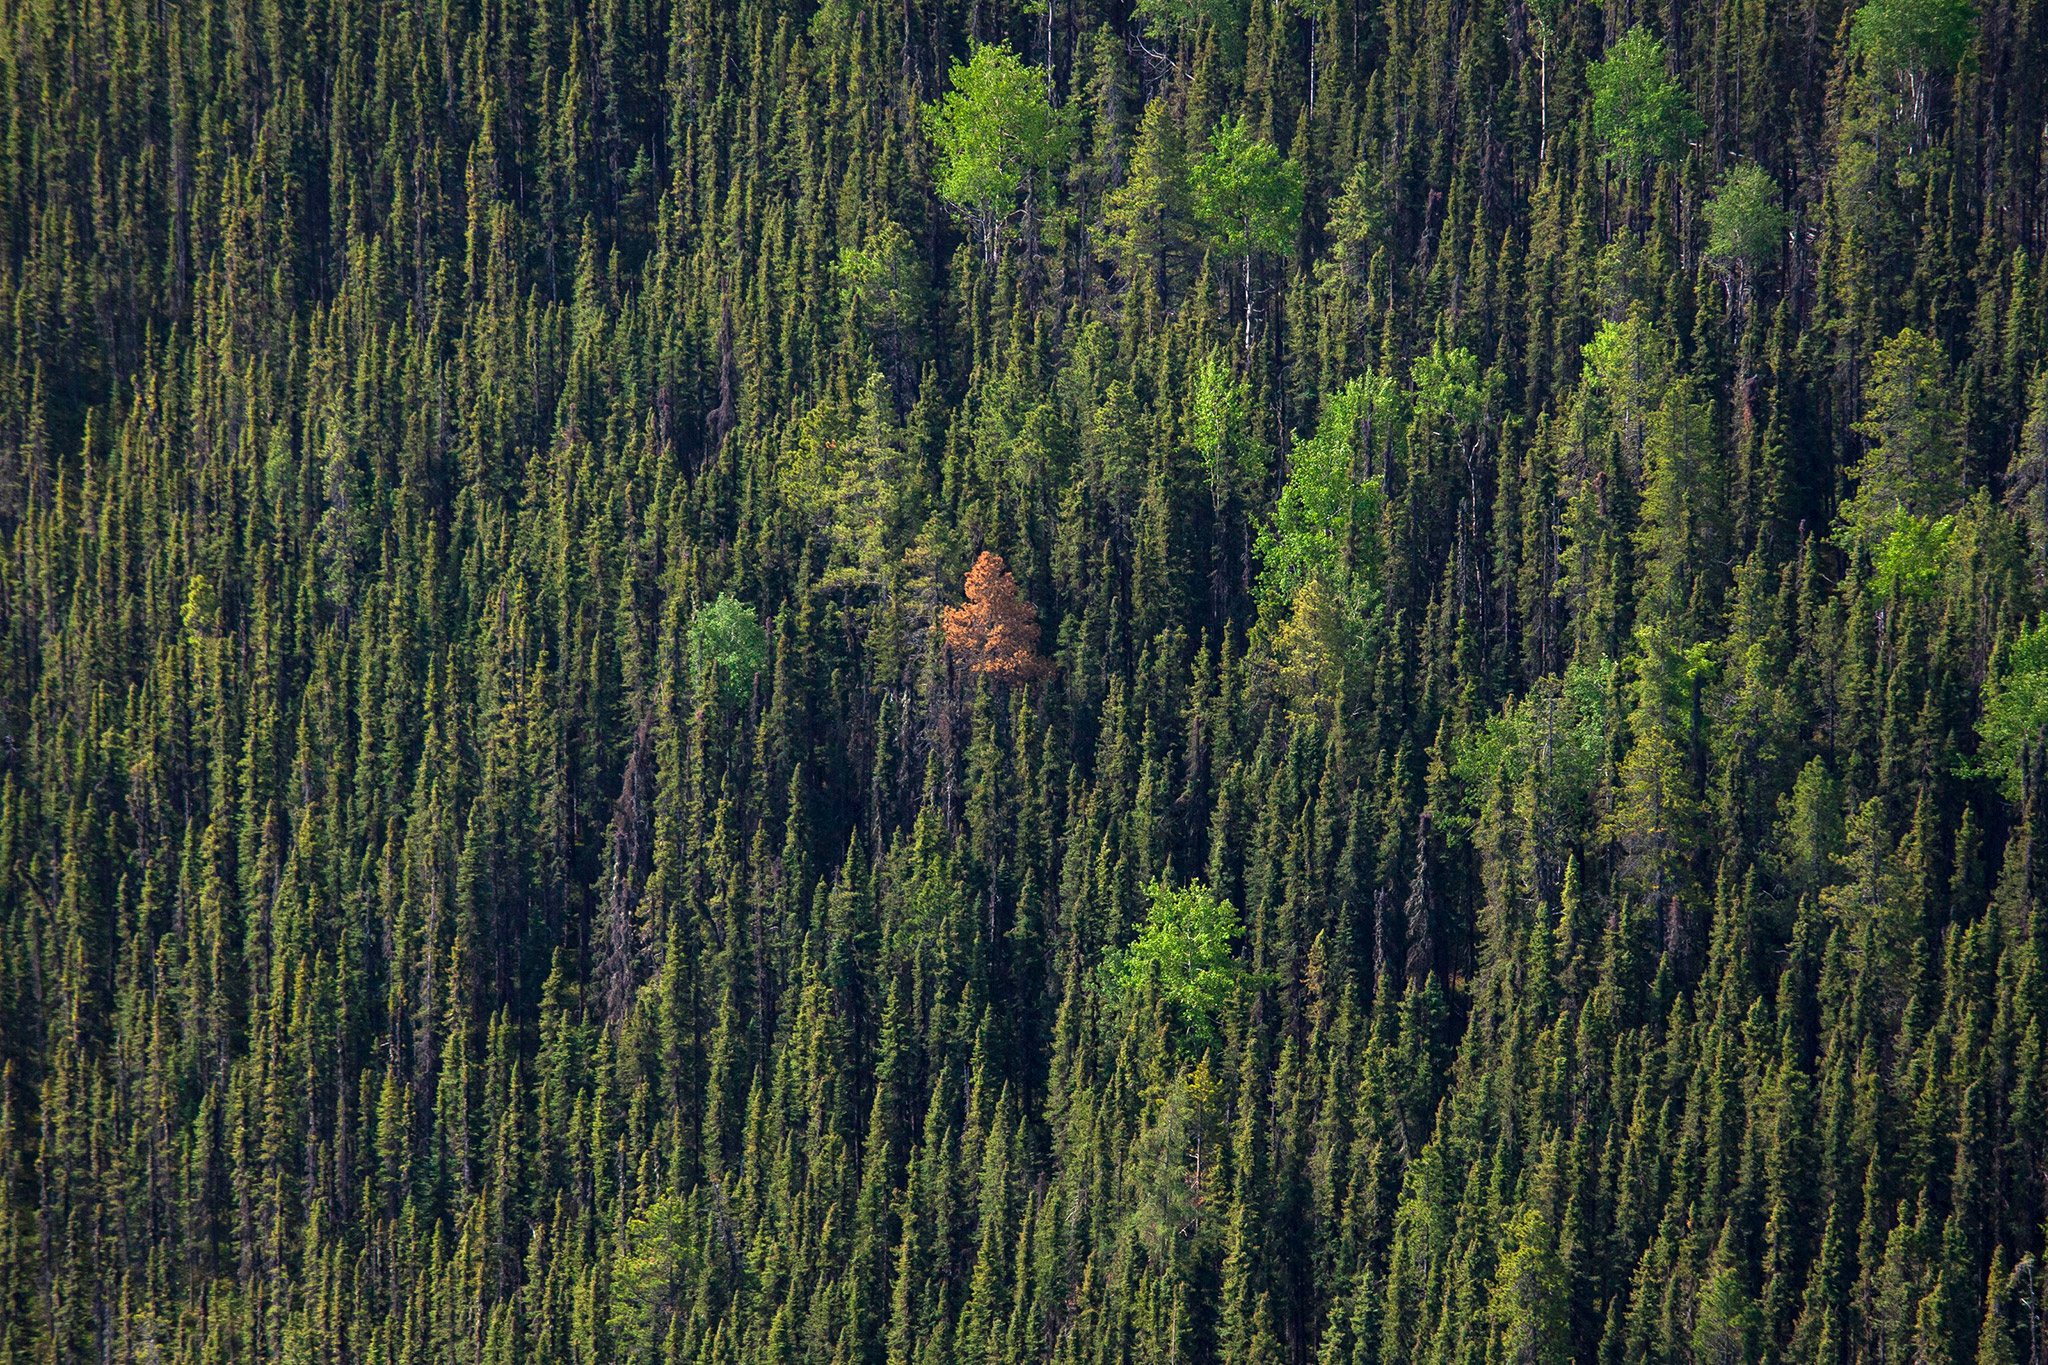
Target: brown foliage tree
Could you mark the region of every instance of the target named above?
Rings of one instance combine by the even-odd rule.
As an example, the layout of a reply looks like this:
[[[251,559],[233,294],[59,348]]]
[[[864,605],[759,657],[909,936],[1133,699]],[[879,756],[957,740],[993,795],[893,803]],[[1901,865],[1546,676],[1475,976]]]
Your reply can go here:
[[[1037,652],[1040,633],[1035,608],[1019,598],[1016,583],[1001,556],[984,550],[970,571],[965,583],[966,604],[945,610],[943,624],[948,648],[968,663],[972,671],[997,681],[1030,683],[1050,677],[1054,666]]]

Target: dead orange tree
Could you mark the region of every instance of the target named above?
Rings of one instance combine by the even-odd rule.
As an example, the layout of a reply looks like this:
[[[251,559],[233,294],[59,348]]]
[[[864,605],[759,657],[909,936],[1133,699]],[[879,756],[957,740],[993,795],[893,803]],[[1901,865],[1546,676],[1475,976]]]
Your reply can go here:
[[[944,630],[948,648],[970,665],[971,671],[997,681],[1030,683],[1050,677],[1054,666],[1037,652],[1040,635],[1036,609],[1019,597],[1015,580],[1000,555],[984,550],[968,574],[965,586],[966,604],[944,610]]]

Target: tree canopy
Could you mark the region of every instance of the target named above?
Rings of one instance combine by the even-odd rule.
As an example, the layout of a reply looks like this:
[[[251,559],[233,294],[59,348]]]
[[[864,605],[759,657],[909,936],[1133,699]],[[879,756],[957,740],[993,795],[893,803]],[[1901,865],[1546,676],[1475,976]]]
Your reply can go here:
[[[950,88],[924,112],[925,128],[940,158],[934,184],[941,199],[968,217],[992,256],[1002,230],[1030,196],[1040,177],[1060,163],[1066,154],[1070,130],[1048,101],[1045,74],[1022,63],[1006,43],[977,45],[969,62],[954,62],[948,78]]]
[[[1106,959],[1110,978],[1126,996],[1156,983],[1159,994],[1179,1011],[1182,1025],[1198,1040],[1213,1041],[1217,1020],[1243,975],[1232,954],[1243,932],[1238,911],[1227,900],[1219,900],[1208,886],[1196,882],[1175,890],[1156,880],[1145,889],[1148,911],[1135,940]]]
[[[1194,162],[1191,175],[1194,209],[1211,248],[1242,263],[1245,281],[1245,343],[1248,350],[1252,339],[1251,270],[1255,258],[1289,252],[1302,212],[1303,177],[1299,167],[1250,132],[1243,115],[1220,124],[1211,135],[1208,151]]]
[[[8,2],[0,45],[0,1365],[2043,1365],[2048,1151],[2048,28],[2038,5],[1941,0],[1597,6],[1568,0],[536,0]]]
[[[1630,29],[1585,73],[1591,95],[1592,130],[1611,156],[1628,172],[1639,175],[1656,165],[1676,158],[1699,128],[1701,121],[1686,91],[1668,75],[1665,46],[1640,25]]]

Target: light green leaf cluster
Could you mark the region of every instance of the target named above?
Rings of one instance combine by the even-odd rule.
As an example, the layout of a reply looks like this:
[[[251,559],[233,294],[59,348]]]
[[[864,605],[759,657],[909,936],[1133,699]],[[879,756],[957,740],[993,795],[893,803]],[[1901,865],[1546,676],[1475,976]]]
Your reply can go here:
[[[1475,816],[1494,787],[1536,794],[1555,808],[1571,813],[1588,810],[1607,763],[1607,699],[1615,667],[1611,660],[1595,663],[1574,659],[1563,675],[1545,678],[1524,698],[1505,706],[1462,744],[1451,767],[1464,786],[1470,812]]]
[[[1981,739],[1980,762],[1983,773],[1998,779],[2008,798],[2019,799],[2022,776],[2022,758],[2026,746],[2040,744],[2048,725],[2048,617],[2022,633],[2005,650],[1985,683],[1982,715],[1978,727]]]
[[[1176,890],[1155,879],[1146,889],[1149,912],[1136,940],[1107,959],[1104,973],[1122,995],[1129,995],[1156,975],[1161,995],[1179,1010],[1183,1021],[1195,1035],[1207,1037],[1242,973],[1231,952],[1243,932],[1237,908],[1198,881]]]
[[[1886,69],[1923,69],[1931,71],[1953,68],[1968,46],[1976,18],[1974,8],[1965,0],[1872,0],[1857,10],[1851,34],[1856,46]]]
[[[1269,450],[1255,430],[1253,400],[1249,381],[1236,375],[1220,351],[1213,351],[1200,361],[1194,375],[1190,436],[1208,475],[1213,505],[1219,511],[1232,496],[1248,496],[1262,484],[1268,471]]]
[[[1780,204],[1780,190],[1774,179],[1761,166],[1747,162],[1734,166],[1705,208],[1709,227],[1707,253],[1710,261],[1751,270],[1763,267],[1782,246],[1791,216]]]
[[[1301,168],[1251,131],[1246,117],[1221,123],[1210,138],[1210,151],[1194,164],[1191,179],[1195,209],[1207,237],[1222,254],[1235,258],[1282,254],[1290,250],[1302,213],[1304,179]]]
[[[688,636],[693,672],[700,695],[712,687],[733,704],[743,701],[751,691],[755,675],[766,662],[766,636],[753,610],[729,594],[721,593],[718,598],[697,608],[690,625]]]
[[[1587,69],[1587,81],[1591,89],[1593,130],[1610,154],[1630,173],[1639,174],[1658,164],[1675,159],[1702,124],[1687,94],[1667,75],[1664,46],[1641,27],[1635,27],[1614,44],[1603,59]]]
[[[1261,563],[1260,594],[1267,603],[1290,601],[1301,584],[1317,579],[1341,587],[1346,576],[1345,546],[1355,528],[1376,526],[1384,500],[1379,477],[1361,475],[1359,461],[1370,430],[1391,428],[1405,417],[1406,399],[1388,377],[1372,374],[1355,378],[1338,394],[1326,400],[1315,435],[1297,440],[1289,457],[1289,474],[1270,524],[1260,531],[1257,547]]]
[[[993,251],[1004,223],[1015,213],[1034,178],[1055,168],[1066,156],[1073,136],[1070,120],[1049,104],[1044,71],[1024,65],[1005,43],[977,47],[968,63],[955,63],[950,74],[951,89],[922,115],[925,129],[940,154],[935,186],[942,200],[972,220],[988,251]]]
[[[1939,586],[1948,561],[1955,528],[1954,515],[1938,518],[1918,517],[1896,507],[1890,517],[1891,530],[1878,542],[1873,553],[1874,583],[1878,596],[1888,598],[1894,593],[1925,598]]]

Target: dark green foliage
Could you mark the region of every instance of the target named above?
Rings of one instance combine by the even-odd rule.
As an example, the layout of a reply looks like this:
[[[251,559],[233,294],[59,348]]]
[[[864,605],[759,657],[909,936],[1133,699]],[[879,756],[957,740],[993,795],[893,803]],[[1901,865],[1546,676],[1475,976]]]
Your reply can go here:
[[[1955,1365],[2036,1363],[2048,1156],[2048,242],[2048,28],[2028,6],[1520,3],[494,0],[9,4],[0,87],[0,1363],[647,1365]]]

